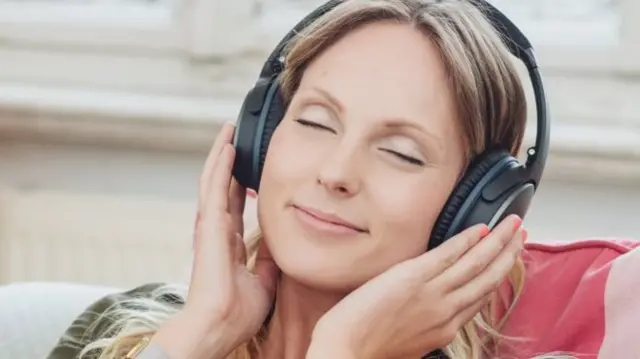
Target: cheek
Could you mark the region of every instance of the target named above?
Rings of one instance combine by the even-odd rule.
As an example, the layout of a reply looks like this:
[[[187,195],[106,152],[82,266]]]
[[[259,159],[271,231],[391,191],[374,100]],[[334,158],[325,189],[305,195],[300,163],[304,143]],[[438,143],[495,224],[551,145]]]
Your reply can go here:
[[[294,125],[289,121],[283,120],[273,134],[269,147],[262,174],[259,197],[258,214],[260,224],[264,231],[272,227],[269,223],[276,222],[279,218],[278,214],[281,208],[285,206],[288,201],[292,200],[296,192],[300,192],[301,188],[315,180],[318,159],[322,158],[315,146],[311,145],[296,133]]]
[[[284,121],[275,131],[270,142],[260,185],[271,192],[273,186],[290,186],[307,177],[312,173],[315,155],[308,145],[297,136],[291,123]],[[306,161],[300,161],[302,157]]]
[[[426,249],[431,231],[446,201],[454,186],[456,177],[435,169],[427,169],[431,172],[412,178],[396,179],[394,186],[380,184],[380,189],[375,192],[375,204],[372,208],[379,208],[375,221],[379,227],[377,231],[384,246],[389,251],[396,252],[396,255],[405,258],[413,257],[420,254]]]

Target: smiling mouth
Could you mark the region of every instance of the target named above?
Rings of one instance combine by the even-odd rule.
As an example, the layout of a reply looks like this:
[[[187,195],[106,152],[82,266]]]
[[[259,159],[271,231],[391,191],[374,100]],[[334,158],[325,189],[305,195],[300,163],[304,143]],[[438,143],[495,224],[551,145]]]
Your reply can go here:
[[[304,227],[327,234],[336,235],[352,235],[366,233],[368,232],[366,230],[333,215],[324,213],[308,208],[294,205],[293,208],[299,221],[303,224]]]

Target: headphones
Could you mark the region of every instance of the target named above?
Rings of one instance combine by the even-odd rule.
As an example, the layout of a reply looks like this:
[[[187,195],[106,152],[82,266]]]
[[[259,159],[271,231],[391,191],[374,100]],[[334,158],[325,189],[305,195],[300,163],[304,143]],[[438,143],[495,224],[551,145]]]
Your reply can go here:
[[[454,235],[476,224],[483,223],[492,228],[505,217],[514,213],[524,218],[541,179],[548,154],[550,138],[547,103],[542,80],[532,46],[523,33],[501,12],[484,0],[472,0],[503,38],[511,53],[526,65],[533,87],[537,112],[537,127],[535,145],[527,150],[527,163],[522,164],[506,150],[490,150],[476,157],[448,199],[433,228],[428,250],[435,248]],[[234,137],[236,152],[233,175],[242,186],[258,191],[262,172],[271,137],[286,112],[286,106],[279,87],[279,76],[284,67],[283,51],[288,42],[305,27],[340,4],[343,0],[330,0],[302,19],[281,41],[267,59],[253,88],[248,92],[240,112]]]

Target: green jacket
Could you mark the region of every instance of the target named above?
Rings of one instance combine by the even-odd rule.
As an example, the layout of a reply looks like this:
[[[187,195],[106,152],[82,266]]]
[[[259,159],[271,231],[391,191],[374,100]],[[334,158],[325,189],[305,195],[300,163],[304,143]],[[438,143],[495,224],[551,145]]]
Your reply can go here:
[[[100,299],[89,307],[77,317],[58,342],[49,354],[46,359],[76,359],[83,348],[90,343],[98,339],[111,336],[116,333],[108,333],[108,329],[114,320],[109,314],[113,312],[113,309],[126,306],[127,301],[136,298],[151,298],[154,291],[162,285],[155,283],[143,285],[128,291],[112,294]],[[180,299],[173,297],[158,298],[158,300],[176,305],[183,305]]]

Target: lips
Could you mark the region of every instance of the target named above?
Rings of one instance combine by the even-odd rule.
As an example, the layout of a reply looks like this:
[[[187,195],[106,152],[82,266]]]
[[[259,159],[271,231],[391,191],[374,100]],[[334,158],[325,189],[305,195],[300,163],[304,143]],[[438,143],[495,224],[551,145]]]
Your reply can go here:
[[[294,205],[294,208],[320,221],[330,224],[343,227],[361,233],[367,232],[367,230],[353,223],[348,221],[337,215],[325,212],[309,207]]]

